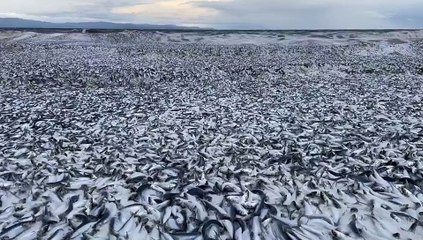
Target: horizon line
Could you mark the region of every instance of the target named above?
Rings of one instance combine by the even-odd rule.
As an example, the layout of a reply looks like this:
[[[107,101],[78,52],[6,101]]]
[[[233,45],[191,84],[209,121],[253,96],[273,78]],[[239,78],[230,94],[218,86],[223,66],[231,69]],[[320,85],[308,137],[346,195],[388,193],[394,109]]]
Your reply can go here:
[[[0,19],[17,19],[27,21],[31,21],[50,24],[56,25],[67,24],[89,24],[98,23],[122,25],[134,25],[134,28],[95,28],[73,27],[59,27],[61,26],[53,27],[46,26],[34,27],[20,27],[6,26],[0,27],[0,30],[7,29],[21,29],[23,30],[30,29],[73,30],[77,29],[106,30],[141,30],[151,31],[155,30],[188,31],[416,31],[423,30],[423,28],[417,28],[412,27],[408,28],[385,28],[381,27],[377,28],[261,28],[223,28],[207,27],[195,26],[195,24],[189,26],[182,24],[181,25],[173,23],[144,23],[122,22],[117,22],[105,20],[91,21],[76,21],[52,22],[48,21],[24,18],[14,17],[0,17]],[[169,26],[170,27],[178,27],[176,28],[168,28],[170,29],[162,28],[156,28],[158,29],[150,28],[136,28],[137,24],[139,26],[141,25],[163,27]]]

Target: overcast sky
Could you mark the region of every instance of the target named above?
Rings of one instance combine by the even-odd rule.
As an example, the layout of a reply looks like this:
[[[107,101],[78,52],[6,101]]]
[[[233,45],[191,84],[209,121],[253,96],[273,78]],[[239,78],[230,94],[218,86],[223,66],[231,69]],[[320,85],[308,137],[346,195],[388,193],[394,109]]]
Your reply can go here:
[[[0,17],[18,17],[56,22],[73,21],[93,21],[100,20],[119,22],[163,24],[172,24],[221,28],[252,29],[305,29],[328,28],[423,28],[423,0],[208,0],[73,0],[0,0]]]

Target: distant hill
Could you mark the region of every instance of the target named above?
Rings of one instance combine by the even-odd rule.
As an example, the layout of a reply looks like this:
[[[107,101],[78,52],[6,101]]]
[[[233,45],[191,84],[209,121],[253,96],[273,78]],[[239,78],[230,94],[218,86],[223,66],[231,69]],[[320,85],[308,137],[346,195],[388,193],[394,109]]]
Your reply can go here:
[[[34,29],[38,28],[51,29],[76,29],[74,28],[83,29],[128,29],[132,30],[143,29],[173,29],[177,30],[179,29],[184,30],[197,29],[201,29],[196,27],[186,27],[174,25],[164,25],[142,24],[121,23],[105,22],[80,22],[54,23],[41,21],[31,20],[16,18],[0,18],[0,28],[19,28]]]

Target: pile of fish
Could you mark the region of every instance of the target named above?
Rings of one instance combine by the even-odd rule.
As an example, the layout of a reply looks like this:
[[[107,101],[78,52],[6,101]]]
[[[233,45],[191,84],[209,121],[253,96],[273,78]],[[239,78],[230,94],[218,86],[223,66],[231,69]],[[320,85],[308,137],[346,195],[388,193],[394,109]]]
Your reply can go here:
[[[154,33],[125,32],[119,33],[67,34],[52,38],[47,34],[15,40],[0,37],[0,190],[0,239],[382,239],[420,239],[423,233],[423,78],[422,72],[423,46],[421,39],[405,43],[355,42],[345,45],[311,43],[283,44],[243,44],[163,43],[154,40]]]

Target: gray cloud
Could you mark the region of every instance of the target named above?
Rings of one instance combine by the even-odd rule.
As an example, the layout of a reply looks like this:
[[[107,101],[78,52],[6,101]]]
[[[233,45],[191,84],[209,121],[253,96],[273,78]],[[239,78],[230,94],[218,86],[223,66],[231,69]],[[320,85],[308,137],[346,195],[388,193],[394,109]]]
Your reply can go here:
[[[62,0],[58,1],[54,0],[34,0],[30,1],[26,0],[16,0],[12,1],[0,1],[0,16],[20,16],[28,18],[32,18],[57,22],[64,21],[77,21],[104,20],[123,21],[128,20],[128,16],[121,16],[111,13],[112,9],[118,7],[131,6],[137,4],[145,4],[155,1],[153,0]]]
[[[412,14],[414,13],[423,12],[423,5],[421,1],[413,0],[404,0],[400,1],[388,0],[346,0],[342,1],[336,0],[320,0],[316,1],[304,0],[269,0],[265,2],[256,0],[235,0],[231,1],[197,1],[193,2],[196,6],[209,8],[218,10],[220,15],[216,17],[216,24],[229,28],[235,23],[246,28],[253,26],[264,28],[289,29],[294,28],[398,28],[411,27],[423,27],[423,22],[416,18],[422,14]],[[414,19],[412,26],[408,18]],[[226,24],[228,22],[233,24]]]
[[[172,0],[43,0],[15,0],[13,1],[0,1],[0,16],[9,15],[21,16],[56,21],[106,20],[124,22],[155,23],[167,23],[209,26],[220,28],[232,28],[249,29],[253,28],[284,29],[300,28],[304,29],[325,28],[423,28],[423,2],[419,0],[277,0],[216,0],[212,1],[200,0],[196,1]],[[143,5],[153,7],[154,12],[143,11],[133,12],[121,12],[113,11],[117,8],[128,7],[138,7]],[[213,12],[213,14],[198,15],[198,11],[190,17],[182,17],[180,10],[181,5],[190,6],[184,9],[184,14],[189,14],[189,8],[196,10],[200,9]],[[166,6],[162,12],[154,6],[163,6],[167,3],[174,3],[175,9]]]
[[[423,28],[423,1],[422,3],[414,5],[408,6],[404,6],[400,8],[395,11],[393,11],[389,18],[390,18],[391,21],[396,23],[405,28]]]

